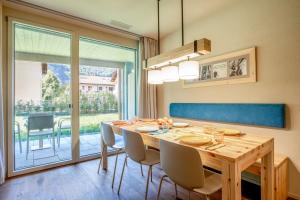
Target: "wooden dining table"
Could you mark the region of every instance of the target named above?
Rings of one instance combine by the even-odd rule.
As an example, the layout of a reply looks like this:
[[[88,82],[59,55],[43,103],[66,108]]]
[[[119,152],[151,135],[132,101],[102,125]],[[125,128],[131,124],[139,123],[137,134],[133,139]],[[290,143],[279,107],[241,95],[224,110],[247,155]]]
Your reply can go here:
[[[160,131],[151,133],[147,132],[140,132],[135,129],[141,126],[158,126],[155,121],[152,122],[140,120],[133,123],[115,125],[111,122],[105,122],[111,126],[116,134],[122,134],[122,130],[127,130],[137,132],[142,136],[145,145],[159,149],[159,140],[165,140],[176,143],[180,145],[186,145],[179,140],[184,136],[203,136],[212,138],[212,142],[201,146],[192,146],[197,149],[201,157],[203,165],[221,172],[222,176],[222,200],[241,200],[241,173],[259,159],[261,159],[261,200],[274,200],[273,182],[274,176],[274,140],[272,137],[260,136],[256,136],[247,134],[243,134],[236,136],[225,136],[222,142],[218,143],[214,140],[214,136],[205,132],[205,128],[201,126],[190,126],[182,128],[172,128],[165,132]],[[107,158],[107,148],[101,137],[102,155],[102,169],[107,170],[108,165]]]

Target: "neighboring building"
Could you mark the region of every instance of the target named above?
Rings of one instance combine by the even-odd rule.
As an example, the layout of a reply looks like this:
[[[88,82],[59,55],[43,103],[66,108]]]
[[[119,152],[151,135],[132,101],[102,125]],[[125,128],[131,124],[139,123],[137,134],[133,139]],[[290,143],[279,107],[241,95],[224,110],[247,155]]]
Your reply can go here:
[[[42,98],[42,64],[39,62],[24,61],[20,61],[16,60],[15,65],[15,102],[19,102],[17,101],[21,100],[24,102],[31,101],[31,100],[36,104],[40,102]]]
[[[16,102],[20,100],[24,102],[31,101],[31,100],[36,104],[40,103],[42,99],[42,81],[43,75],[45,75],[49,69],[47,68],[47,64],[39,62],[21,61],[17,60],[15,64],[15,75],[16,73],[15,82],[15,100]],[[108,92],[118,95],[118,72],[117,70],[113,72],[112,76],[108,77],[95,76],[91,75],[80,75],[80,91],[86,94],[91,93],[104,92]]]
[[[108,77],[90,76],[80,75],[80,91],[84,93],[89,93],[104,92],[108,92],[116,94],[117,85],[117,81],[112,79],[112,77]]]

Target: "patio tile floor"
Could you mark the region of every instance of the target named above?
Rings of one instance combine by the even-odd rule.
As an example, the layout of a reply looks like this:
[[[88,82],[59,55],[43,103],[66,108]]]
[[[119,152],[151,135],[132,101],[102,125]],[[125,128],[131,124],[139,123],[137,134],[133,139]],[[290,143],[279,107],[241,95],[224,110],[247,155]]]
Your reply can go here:
[[[26,141],[21,142],[22,146],[22,152],[20,152],[19,143],[18,141],[15,141],[15,169],[18,170],[26,168],[35,167],[39,165],[43,165],[51,163],[59,162],[71,159],[71,137],[61,137],[60,146],[59,148],[56,140],[55,143],[56,143],[55,148],[56,148],[55,155],[52,147],[47,149],[37,150],[33,151],[29,151],[28,158],[26,160]],[[89,135],[80,135],[80,155],[86,155],[98,153],[100,152],[100,134],[93,134]],[[46,138],[43,141],[45,145],[50,144],[51,140]],[[30,141],[30,146],[38,144],[38,140],[33,140],[35,141]]]

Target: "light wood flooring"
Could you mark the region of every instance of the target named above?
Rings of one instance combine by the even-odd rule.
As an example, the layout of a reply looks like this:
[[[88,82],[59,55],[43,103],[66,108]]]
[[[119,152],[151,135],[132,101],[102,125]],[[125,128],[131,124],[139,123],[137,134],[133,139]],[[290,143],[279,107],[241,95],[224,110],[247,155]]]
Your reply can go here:
[[[117,194],[117,190],[124,156],[122,154],[119,158],[114,190],[111,188],[111,184],[115,157],[111,156],[109,159],[109,168],[107,172],[102,170],[97,175],[98,160],[87,161],[82,163],[57,168],[27,175],[13,178],[7,180],[4,185],[0,186],[0,200],[116,200],[135,200],[144,199],[146,177],[141,177],[140,166],[130,160],[126,168],[121,190],[120,195]],[[153,168],[153,182],[149,184],[150,187],[148,197],[149,200],[156,199],[156,198],[160,177],[164,174],[159,165]],[[175,199],[174,185],[169,181],[164,183],[161,194],[161,200],[170,200]],[[178,188],[178,195],[180,199],[188,199],[188,192],[181,188]],[[211,200],[221,199],[221,191],[220,191],[212,195]],[[191,200],[200,200],[205,199],[196,194],[191,194]],[[144,175],[146,175],[148,168],[144,167]],[[244,197],[242,199],[250,199]]]

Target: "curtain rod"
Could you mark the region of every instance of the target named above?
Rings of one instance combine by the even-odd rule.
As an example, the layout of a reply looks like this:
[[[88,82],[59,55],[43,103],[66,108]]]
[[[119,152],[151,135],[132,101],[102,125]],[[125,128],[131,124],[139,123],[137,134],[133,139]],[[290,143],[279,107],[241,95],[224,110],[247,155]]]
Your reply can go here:
[[[70,19],[75,20],[92,25],[98,26],[98,27],[113,31],[117,32],[131,36],[137,37],[138,38],[143,37],[145,36],[141,35],[128,31],[117,28],[107,25],[93,21],[89,20],[79,17],[61,12],[51,9],[40,6],[30,3],[20,0],[6,0],[6,2],[10,2],[19,5],[24,6],[35,9],[53,14],[58,16],[65,17]]]

